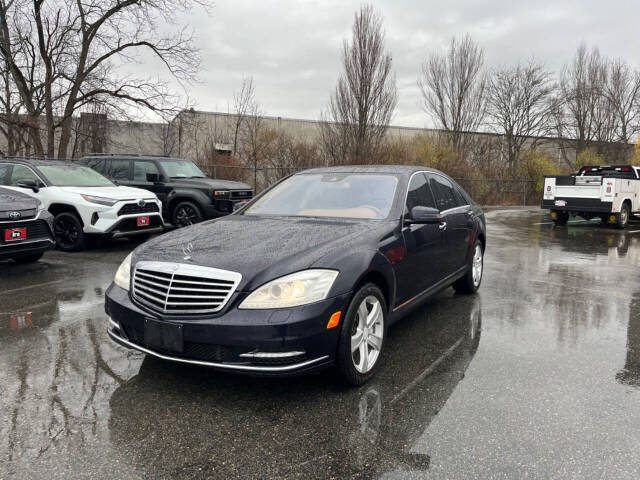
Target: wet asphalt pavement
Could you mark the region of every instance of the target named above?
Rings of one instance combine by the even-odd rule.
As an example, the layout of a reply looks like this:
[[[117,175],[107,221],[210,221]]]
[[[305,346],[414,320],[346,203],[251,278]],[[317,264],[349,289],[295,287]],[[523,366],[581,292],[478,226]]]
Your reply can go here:
[[[381,370],[371,383],[356,389],[341,387],[330,373],[286,380],[257,379],[161,362],[115,345],[107,337],[103,298],[118,264],[135,245],[123,240],[104,249],[75,254],[49,252],[38,265],[0,267],[0,479],[69,478],[222,478],[573,478],[640,479],[640,224],[621,232],[583,221],[555,229],[538,209],[488,212],[488,243],[483,284],[477,296],[458,296],[448,289],[391,329]]]

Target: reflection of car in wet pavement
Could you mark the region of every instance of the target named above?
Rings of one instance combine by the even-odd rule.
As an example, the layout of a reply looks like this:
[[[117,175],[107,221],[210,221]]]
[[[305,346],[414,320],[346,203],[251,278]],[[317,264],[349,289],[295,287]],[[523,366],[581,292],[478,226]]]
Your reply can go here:
[[[626,256],[630,251],[631,244],[640,246],[640,237],[630,232],[622,230],[618,231],[598,228],[598,224],[585,223],[558,228],[552,228],[549,232],[549,237],[553,240],[561,242],[563,250],[582,253],[588,255],[616,255],[620,257]],[[628,259],[631,261],[640,260],[640,253],[636,253],[637,249],[631,249],[633,257]]]
[[[627,327],[627,341],[625,361],[624,366],[616,375],[616,379],[623,384],[640,387],[640,294],[636,293],[632,299],[631,304],[629,321]]]
[[[481,310],[479,297],[454,298],[450,295],[442,295],[393,327],[383,368],[373,382],[353,391],[336,388],[330,378],[300,378],[292,380],[245,380],[201,369],[195,369],[145,358],[138,375],[116,389],[111,398],[109,426],[113,442],[131,465],[154,465],[144,471],[148,478],[347,478],[372,478],[397,468],[414,475],[429,469],[429,454],[414,453],[412,448],[454,391],[476,351],[480,337]]]

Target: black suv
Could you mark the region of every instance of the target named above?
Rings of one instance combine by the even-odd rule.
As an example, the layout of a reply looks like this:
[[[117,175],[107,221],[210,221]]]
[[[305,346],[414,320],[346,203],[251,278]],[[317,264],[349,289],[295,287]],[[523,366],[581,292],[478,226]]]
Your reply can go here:
[[[124,154],[95,154],[83,157],[80,161],[119,184],[145,189],[154,192],[163,203],[164,215],[174,226],[180,227],[200,222],[205,219],[220,217],[233,212],[234,204],[248,201],[253,195],[251,187],[243,183],[209,178],[192,161],[167,157]]]
[[[55,243],[53,232],[53,216],[48,212],[40,207],[39,200],[20,192],[5,188],[0,188],[0,261],[11,259],[17,263],[27,263],[34,262],[40,259],[45,251],[54,247]]]

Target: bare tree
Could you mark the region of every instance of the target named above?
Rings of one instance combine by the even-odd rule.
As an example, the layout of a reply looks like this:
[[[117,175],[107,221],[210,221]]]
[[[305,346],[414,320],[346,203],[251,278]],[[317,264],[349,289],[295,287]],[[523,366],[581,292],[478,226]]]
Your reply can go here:
[[[344,70],[339,79],[326,111],[322,115],[324,121],[321,135],[325,150],[333,163],[371,163],[375,161],[397,103],[397,92],[395,76],[392,70],[392,57],[385,49],[385,37],[381,16],[369,5],[365,5],[355,14],[351,41],[344,40],[342,50],[342,61]]]
[[[270,130],[265,127],[259,104],[254,102],[250,110],[246,112],[246,117],[242,128],[240,132],[241,137],[239,155],[244,164],[252,168],[254,177],[253,182],[254,191],[258,190],[257,170],[268,155],[269,149],[273,140],[273,136]]]
[[[123,63],[138,61],[143,53],[149,53],[160,61],[175,78],[182,82],[193,82],[199,65],[199,50],[194,46],[192,34],[179,27],[164,36],[160,24],[175,24],[176,12],[188,10],[193,4],[205,4],[206,0],[63,0],[50,3],[43,0],[0,0],[0,54],[7,65],[29,121],[31,141],[36,154],[63,157],[67,156],[74,129],[74,115],[88,105],[99,103],[123,115],[129,115],[132,108],[144,108],[160,113],[173,112],[176,98],[168,89],[166,81],[126,75],[117,67]],[[40,115],[44,115],[44,127],[40,123]]]
[[[483,75],[484,55],[483,50],[467,35],[460,40],[453,38],[446,53],[433,52],[424,61],[418,83],[422,96],[422,106],[426,113],[430,115],[438,127],[448,132],[453,146],[461,153],[464,149],[465,132],[477,131],[485,116],[485,90],[486,82]]]
[[[487,116],[492,127],[504,136],[506,160],[510,168],[514,168],[519,155],[526,143],[529,148],[535,148],[536,137],[545,135],[549,132],[555,85],[553,81],[553,74],[540,65],[531,60],[528,64],[505,68],[492,72],[487,85]]]
[[[557,135],[565,144],[567,140],[575,144],[575,150],[579,153],[590,147],[595,142],[601,141],[611,137],[612,125],[611,109],[609,103],[604,95],[605,86],[607,81],[607,72],[606,63],[597,49],[588,50],[583,43],[578,49],[572,61],[566,66],[561,74],[559,92],[559,103],[555,113],[555,126]],[[571,159],[567,157],[568,148],[562,148],[563,155],[568,165],[572,165]]]
[[[608,80],[604,88],[604,95],[609,103],[616,118],[617,131],[615,140],[620,142],[627,143],[631,142],[633,137],[640,131],[640,72],[632,70],[627,63],[619,59],[610,62],[608,66]]]
[[[253,78],[251,77],[243,77],[241,87],[239,91],[235,91],[233,95],[233,113],[235,114],[235,118],[232,124],[233,149],[232,152],[234,156],[237,152],[239,135],[249,115],[256,110],[257,104],[254,87]]]

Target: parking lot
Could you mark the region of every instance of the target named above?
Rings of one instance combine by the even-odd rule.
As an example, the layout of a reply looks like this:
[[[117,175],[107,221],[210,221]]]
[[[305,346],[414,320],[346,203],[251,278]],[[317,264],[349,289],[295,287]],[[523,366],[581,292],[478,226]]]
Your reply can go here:
[[[640,281],[638,275],[640,228],[637,223],[623,231],[601,227],[598,223],[574,222],[557,229],[539,209],[506,209],[487,212],[488,240],[483,284],[477,296],[458,296],[448,289],[391,329],[382,366],[374,380],[359,388],[342,387],[330,373],[280,380],[227,375],[200,368],[165,363],[119,347],[107,338],[103,295],[118,265],[135,245],[124,240],[78,254],[50,252],[37,264],[17,266],[0,265],[0,411],[0,478],[617,478],[640,478]]]

